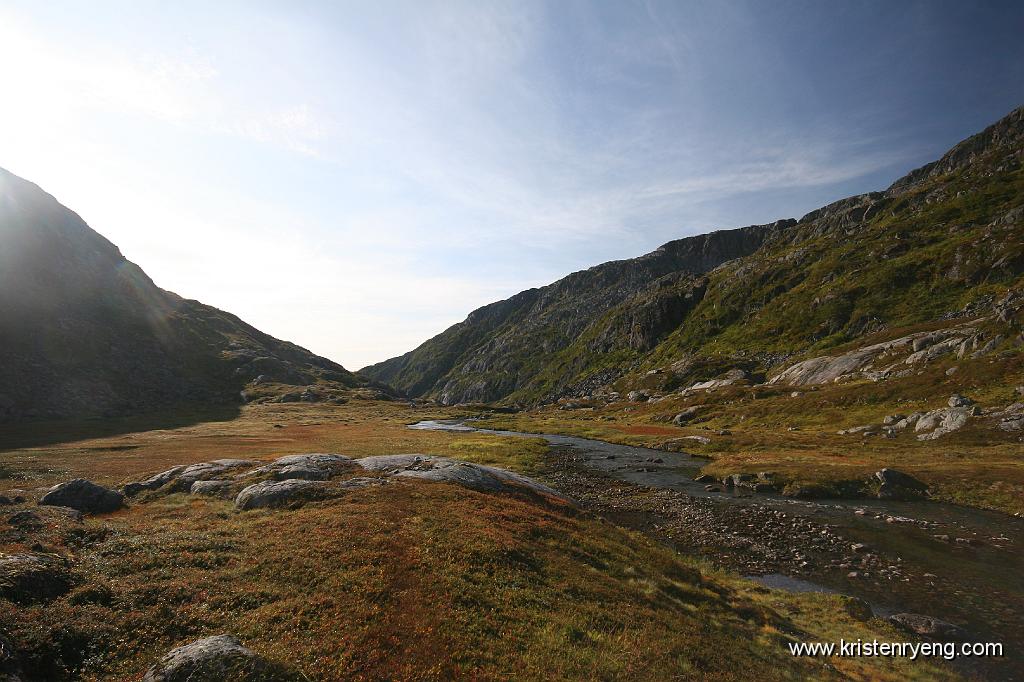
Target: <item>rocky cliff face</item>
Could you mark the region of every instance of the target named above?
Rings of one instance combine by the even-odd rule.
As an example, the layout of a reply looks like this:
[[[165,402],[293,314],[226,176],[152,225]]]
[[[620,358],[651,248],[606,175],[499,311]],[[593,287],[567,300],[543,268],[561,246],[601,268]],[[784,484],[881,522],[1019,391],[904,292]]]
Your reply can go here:
[[[782,221],[775,223],[717,232],[673,241],[639,258],[610,262],[572,274],[548,286],[525,291],[509,299],[480,308],[461,322],[407,354],[364,369],[362,373],[416,395],[433,395],[446,404],[471,401],[493,401],[507,396],[540,379],[551,360],[578,341],[597,319],[610,314],[607,324],[625,331],[626,340],[609,330],[592,343],[608,352],[621,347],[651,347],[658,338],[679,324],[687,304],[670,303],[666,291],[679,289],[679,278],[686,280],[704,274],[723,263],[754,252],[768,239],[796,222]],[[629,315],[642,317],[651,324],[639,324]],[[562,383],[568,384],[579,377],[565,377]],[[693,299],[684,292],[679,301]],[[629,300],[633,305],[618,309]]]
[[[655,375],[670,388],[690,380],[713,379],[698,373],[735,367],[767,373],[795,359],[904,326],[952,318],[1021,289],[1024,266],[1024,176],[1024,109],[1017,109],[995,125],[955,146],[941,159],[912,172],[886,190],[840,200],[797,219],[672,241],[646,256],[603,264],[484,308],[409,353],[361,370],[412,395],[432,397],[446,404],[477,401],[502,401],[529,404],[589,393],[623,378]],[[670,367],[682,367],[694,375],[676,376]]]
[[[314,386],[339,390],[366,386],[369,381],[299,347],[270,337],[232,315],[158,288],[139,267],[125,259],[116,247],[40,188],[6,171],[0,172],[0,420],[122,415],[185,403],[241,403],[240,392],[256,380],[263,386]]]

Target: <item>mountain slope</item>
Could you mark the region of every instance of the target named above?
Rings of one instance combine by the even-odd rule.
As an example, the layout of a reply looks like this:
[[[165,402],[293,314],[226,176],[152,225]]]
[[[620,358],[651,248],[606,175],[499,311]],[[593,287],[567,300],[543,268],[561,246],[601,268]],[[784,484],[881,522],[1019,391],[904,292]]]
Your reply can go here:
[[[650,300],[634,301],[643,311],[636,312],[650,322],[633,337],[609,339],[608,353],[621,347],[648,348],[681,320],[684,307],[659,297],[673,280],[675,288],[699,287],[699,276],[730,260],[754,252],[767,238],[793,224],[789,220],[767,225],[752,226],[673,241],[644,256],[634,259],[610,262],[572,274],[548,286],[529,290],[472,312],[465,321],[454,326],[405,355],[365,368],[362,373],[414,395],[432,395],[447,403],[498,400],[520,389],[538,375],[545,360],[565,349],[598,318],[616,306],[647,293]]]
[[[387,381],[411,394],[433,397],[446,404],[482,400],[529,404],[589,393],[625,375],[635,378],[618,386],[637,384],[649,371],[657,375],[658,388],[670,390],[690,380],[710,378],[730,368],[771,374],[794,358],[920,323],[937,322],[1005,307],[1015,316],[1024,272],[1024,109],[1018,109],[981,133],[963,141],[938,160],[908,174],[885,191],[843,199],[795,220],[682,239],[640,258],[604,264],[484,308],[406,355],[363,369],[368,376]]]
[[[36,186],[0,168],[0,350],[0,420],[121,415],[186,403],[239,403],[239,392],[259,376],[260,386],[250,386],[254,396],[274,387],[320,385],[329,390],[346,390],[370,383],[339,365],[295,345],[272,338],[230,314],[159,289],[139,267],[123,258],[117,247],[89,227],[81,218]]]

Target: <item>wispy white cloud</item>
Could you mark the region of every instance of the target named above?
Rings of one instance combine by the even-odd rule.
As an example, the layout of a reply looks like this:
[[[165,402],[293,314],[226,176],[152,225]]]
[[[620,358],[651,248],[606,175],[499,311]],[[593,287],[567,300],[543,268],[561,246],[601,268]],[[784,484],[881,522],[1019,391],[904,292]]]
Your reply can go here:
[[[272,332],[357,367],[404,351],[482,304],[603,259],[635,255],[684,230],[734,226],[737,200],[754,194],[817,188],[829,200],[828,189],[900,163],[918,150],[867,137],[871,126],[784,125],[764,107],[737,123],[734,112],[749,104],[741,83],[734,91],[722,84],[742,67],[760,68],[783,60],[770,37],[760,36],[755,65],[745,44],[709,45],[723,35],[752,42],[754,24],[739,8],[656,3],[580,5],[521,2],[454,2],[289,10],[283,7],[178,5],[159,8],[120,32],[110,29],[100,7],[91,21],[66,19],[71,41],[57,36],[53,17],[29,7],[0,10],[0,163],[43,184],[118,244],[162,285],[231,310]],[[729,62],[735,52],[749,62]]]

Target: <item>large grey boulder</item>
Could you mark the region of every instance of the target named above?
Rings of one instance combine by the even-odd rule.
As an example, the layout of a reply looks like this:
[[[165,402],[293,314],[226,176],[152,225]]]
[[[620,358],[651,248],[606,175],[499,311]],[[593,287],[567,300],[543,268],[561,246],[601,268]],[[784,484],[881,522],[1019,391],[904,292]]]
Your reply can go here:
[[[0,554],[0,597],[19,603],[53,599],[67,592],[71,585],[66,564],[61,558],[52,555],[28,553]]]
[[[889,616],[889,621],[901,628],[919,635],[941,639],[965,639],[967,634],[963,629],[955,625],[930,616],[908,613],[900,613]]]
[[[121,493],[101,486],[84,479],[74,479],[54,486],[40,499],[39,504],[44,505],[69,507],[85,513],[104,513],[114,511],[122,507],[124,498]]]
[[[142,682],[221,682],[227,680],[238,682],[268,682],[287,679],[275,666],[246,647],[235,636],[224,634],[204,638],[172,650],[146,672]]]
[[[240,510],[248,510],[260,508],[278,508],[291,506],[311,501],[339,497],[352,490],[380,484],[384,482],[379,479],[364,477],[357,477],[339,482],[314,481],[298,479],[292,479],[281,481],[267,480],[246,487],[236,496],[235,505]]]
[[[967,424],[970,417],[980,410],[975,406],[962,406],[960,407],[952,407],[936,410],[925,414],[918,420],[914,430],[918,432],[927,431],[916,436],[918,440],[934,440],[959,430]]]
[[[235,503],[236,507],[241,510],[247,510],[259,508],[273,508],[287,506],[297,502],[313,500],[327,496],[327,486],[325,482],[295,479],[280,481],[263,481],[246,487],[236,496]]]

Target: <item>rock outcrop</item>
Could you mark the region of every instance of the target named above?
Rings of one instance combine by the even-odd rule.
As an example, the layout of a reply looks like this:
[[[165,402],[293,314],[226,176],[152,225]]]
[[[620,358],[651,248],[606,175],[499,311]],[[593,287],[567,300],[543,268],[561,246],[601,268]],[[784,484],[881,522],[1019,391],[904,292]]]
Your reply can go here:
[[[68,507],[86,513],[106,513],[115,511],[123,506],[123,495],[116,491],[108,489],[84,479],[76,479],[53,486],[39,501],[40,505]]]
[[[146,672],[142,682],[221,682],[225,680],[236,682],[282,682],[299,678],[287,672],[243,645],[239,639],[231,635],[224,634],[204,638],[172,650]]]
[[[451,483],[482,492],[531,494],[544,496],[567,502],[568,498],[555,490],[523,475],[498,468],[441,457],[413,454],[369,457],[357,460],[357,464],[368,471],[381,472],[390,476],[409,477]]]
[[[901,628],[915,634],[935,639],[946,640],[962,640],[968,635],[962,628],[934,617],[919,614],[905,613],[898,613],[889,617],[889,621]]]
[[[391,478],[413,478],[450,483],[482,492],[538,496],[566,503],[571,502],[558,492],[528,477],[502,469],[443,457],[415,454],[388,455],[354,459],[344,455],[325,453],[285,455],[269,463],[235,459],[223,459],[172,468],[141,481],[125,485],[129,491],[187,492],[196,495],[234,499],[236,508],[242,510],[294,507],[308,502],[339,497],[359,489],[384,484]],[[351,477],[354,472],[365,472],[370,475]]]
[[[245,487],[234,501],[234,505],[242,510],[257,509],[271,509],[290,506],[316,500],[326,500],[343,496],[347,492],[379,483],[378,479],[358,477],[338,482],[330,482],[319,480],[306,480],[299,478],[292,478],[285,480],[265,480]]]
[[[879,484],[877,496],[880,499],[910,500],[924,498],[928,492],[926,484],[907,474],[890,468],[885,468],[875,473],[875,478]]]
[[[69,591],[71,583],[66,564],[60,557],[37,553],[0,554],[0,597],[19,603],[51,600]]]

